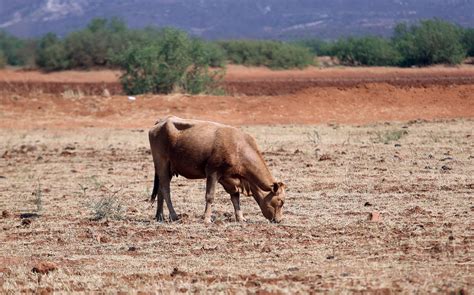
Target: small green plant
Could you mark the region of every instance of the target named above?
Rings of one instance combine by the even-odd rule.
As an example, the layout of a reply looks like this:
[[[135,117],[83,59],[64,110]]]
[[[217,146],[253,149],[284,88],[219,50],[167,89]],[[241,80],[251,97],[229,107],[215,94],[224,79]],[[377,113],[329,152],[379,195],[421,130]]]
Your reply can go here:
[[[124,209],[122,205],[119,200],[112,195],[112,196],[105,197],[101,198],[98,202],[93,205],[92,210],[92,219],[96,221],[103,220],[103,219],[110,220],[119,220],[123,219],[124,215]]]
[[[409,133],[405,130],[392,130],[388,131],[382,132],[377,132],[376,135],[377,135],[376,142],[381,143],[388,144],[391,142],[400,140],[403,136],[408,134]]]

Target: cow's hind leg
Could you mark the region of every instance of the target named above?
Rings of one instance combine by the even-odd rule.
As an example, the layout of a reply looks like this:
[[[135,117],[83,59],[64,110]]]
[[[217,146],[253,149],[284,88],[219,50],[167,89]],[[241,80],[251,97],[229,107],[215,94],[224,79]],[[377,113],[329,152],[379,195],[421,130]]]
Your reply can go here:
[[[206,205],[204,215],[204,222],[207,223],[211,223],[212,205],[214,199],[215,189],[217,181],[217,175],[216,171],[211,173],[207,173],[206,186],[206,194],[205,198],[206,200]]]
[[[159,178],[160,186],[160,191],[159,191],[166,202],[169,212],[169,218],[171,221],[175,221],[179,219],[178,215],[176,213],[172,204],[170,193],[171,174],[169,170],[169,164],[167,164],[161,169],[160,170]],[[161,205],[163,208],[163,201],[161,201]],[[159,199],[160,198],[160,194],[158,194]]]
[[[163,210],[164,198],[159,188],[160,183],[159,180],[158,171],[155,171],[154,184],[153,190],[151,196],[151,202],[153,202],[158,196],[157,201],[157,210],[156,215],[155,217],[157,221],[162,222],[164,221]]]

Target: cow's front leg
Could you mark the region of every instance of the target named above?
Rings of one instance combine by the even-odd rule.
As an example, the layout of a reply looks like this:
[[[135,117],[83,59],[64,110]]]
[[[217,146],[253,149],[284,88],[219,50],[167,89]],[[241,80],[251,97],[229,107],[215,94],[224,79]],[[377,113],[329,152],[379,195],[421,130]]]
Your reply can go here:
[[[206,186],[206,196],[205,194],[206,205],[204,215],[204,222],[207,223],[211,223],[212,205],[214,199],[215,189],[217,181],[217,172],[207,173]]]
[[[162,195],[162,196],[166,202],[169,212],[169,218],[171,221],[175,221],[179,219],[178,215],[176,213],[172,204],[170,193],[170,186],[171,178],[170,174],[168,170],[164,169],[163,173],[160,173],[160,191]]]
[[[240,193],[238,192],[236,192],[231,194],[231,200],[234,208],[236,220],[238,222],[245,222],[246,220],[243,216],[243,214],[240,207]]]

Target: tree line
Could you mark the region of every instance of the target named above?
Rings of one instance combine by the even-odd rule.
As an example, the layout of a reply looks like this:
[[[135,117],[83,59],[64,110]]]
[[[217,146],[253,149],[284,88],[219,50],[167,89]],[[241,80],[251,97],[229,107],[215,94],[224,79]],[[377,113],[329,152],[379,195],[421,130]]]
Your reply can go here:
[[[274,69],[304,68],[315,63],[315,56],[329,56],[336,57],[344,64],[354,66],[360,65],[373,66],[425,66],[435,64],[459,64],[468,56],[474,56],[474,28],[465,29],[453,24],[437,19],[425,20],[413,25],[401,23],[394,28],[393,36],[389,39],[375,36],[355,37],[348,37],[333,41],[326,41],[318,39],[308,39],[289,42],[262,40],[246,40],[206,41],[189,35],[179,29],[149,27],[137,30],[128,28],[124,22],[117,18],[107,19],[98,18],[91,21],[84,29],[70,33],[61,38],[51,32],[38,39],[21,39],[0,31],[0,67],[7,65],[41,69],[45,71],[57,71],[69,69],[119,68],[124,71],[121,81],[126,91],[133,94],[146,92],[167,93],[174,91],[184,91],[192,93],[209,92],[215,91],[226,63],[241,64],[251,66],[264,66]]]
[[[461,63],[469,56],[474,56],[474,29],[461,27],[439,19],[429,19],[410,26],[405,23],[397,24],[390,39],[375,36],[353,37],[344,38],[329,42],[317,39],[296,40],[294,43],[308,48],[316,55],[337,57],[343,64],[354,66],[360,65],[369,66],[398,66],[402,67],[419,66],[427,66],[437,64],[457,65]]]

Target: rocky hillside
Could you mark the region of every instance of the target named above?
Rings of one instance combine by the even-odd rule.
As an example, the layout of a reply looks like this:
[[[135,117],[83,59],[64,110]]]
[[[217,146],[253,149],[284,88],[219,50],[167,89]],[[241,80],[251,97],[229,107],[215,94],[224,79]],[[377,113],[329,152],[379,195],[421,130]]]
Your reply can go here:
[[[316,36],[324,38],[336,38],[342,35],[370,33],[374,34],[389,35],[395,23],[402,21],[412,22],[419,19],[437,17],[457,23],[461,25],[474,27],[474,0],[319,0],[180,0],[14,0],[0,0],[0,28],[20,36],[37,36],[52,31],[61,34],[83,27],[91,18],[119,16],[132,27],[141,27],[149,25],[178,27],[200,36],[212,39],[221,38],[277,38],[282,39],[306,36]]]

